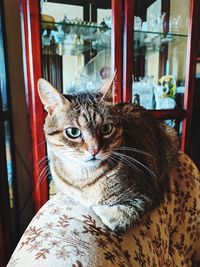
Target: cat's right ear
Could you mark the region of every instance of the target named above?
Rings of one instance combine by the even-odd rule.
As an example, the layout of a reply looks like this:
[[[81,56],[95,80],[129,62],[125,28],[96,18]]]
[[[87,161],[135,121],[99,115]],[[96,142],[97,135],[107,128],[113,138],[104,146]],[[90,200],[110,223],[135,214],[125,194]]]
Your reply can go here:
[[[101,88],[100,91],[102,95],[101,100],[105,100],[109,102],[113,102],[114,96],[114,82],[116,78],[116,70],[106,81]]]
[[[53,87],[49,82],[42,78],[41,77],[38,81],[38,93],[46,111],[51,114],[57,106],[65,105],[63,104],[69,101],[65,99],[60,92]]]

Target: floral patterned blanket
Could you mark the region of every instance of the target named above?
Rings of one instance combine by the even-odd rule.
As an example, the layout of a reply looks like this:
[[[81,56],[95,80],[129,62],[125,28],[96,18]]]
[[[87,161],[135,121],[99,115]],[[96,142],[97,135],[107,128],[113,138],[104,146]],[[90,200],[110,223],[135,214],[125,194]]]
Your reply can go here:
[[[200,181],[199,172],[190,159],[185,154],[180,153],[174,169],[171,174],[170,181],[170,189],[161,206],[153,211],[145,217],[141,225],[131,228],[126,234],[116,234],[105,227],[94,213],[89,209],[69,199],[63,194],[59,193],[45,204],[36,215],[24,233],[13,254],[7,266],[8,267],[107,267],[120,266],[118,267],[142,266],[146,267],[167,266],[200,266],[197,262],[200,258]]]

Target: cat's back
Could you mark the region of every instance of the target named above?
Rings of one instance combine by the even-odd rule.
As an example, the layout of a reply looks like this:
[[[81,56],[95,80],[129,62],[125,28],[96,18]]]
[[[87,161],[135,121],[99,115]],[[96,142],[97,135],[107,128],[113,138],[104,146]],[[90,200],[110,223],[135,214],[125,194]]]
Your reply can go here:
[[[164,172],[168,172],[174,163],[178,153],[179,149],[179,139],[176,131],[172,128],[168,126],[161,121],[156,119],[153,115],[152,112],[140,106],[130,103],[128,104],[118,104],[117,108],[118,112],[122,115],[123,126],[126,146],[142,150],[145,154],[146,153],[152,156],[148,156],[142,153],[139,158],[151,165],[158,166],[160,170],[159,169],[158,173],[162,173],[162,168]]]

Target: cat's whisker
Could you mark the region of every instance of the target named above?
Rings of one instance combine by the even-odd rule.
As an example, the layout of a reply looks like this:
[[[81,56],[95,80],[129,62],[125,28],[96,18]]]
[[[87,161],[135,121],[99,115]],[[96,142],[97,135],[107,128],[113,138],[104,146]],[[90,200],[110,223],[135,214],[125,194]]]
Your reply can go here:
[[[43,182],[44,178],[50,176],[48,175],[52,175],[51,174],[50,170],[47,170],[47,171],[40,180],[38,180],[36,188],[37,191],[39,187],[42,182]],[[48,180],[48,179],[47,178],[47,180]]]
[[[40,184],[45,180],[46,180],[46,176],[47,178],[48,173],[50,173],[50,170],[48,170],[48,167],[39,178],[37,184],[37,188],[39,185]]]
[[[115,161],[116,163],[121,165],[122,166],[124,164],[126,164],[133,169],[137,171],[135,168],[135,166],[131,163],[124,160],[126,159],[122,160],[121,157],[110,155],[108,159]],[[118,158],[115,158],[116,157]]]
[[[37,166],[38,168],[39,166],[44,160],[48,159],[48,156],[44,156],[43,158],[38,161]]]
[[[145,165],[139,161],[134,158],[131,157],[125,154],[117,152],[113,152],[113,153],[117,153],[116,154],[125,156],[126,158],[133,161],[141,166],[147,170],[152,176],[156,176],[154,172],[151,170]]]
[[[45,176],[47,172],[48,171],[50,166],[49,167],[49,163],[48,165],[44,167],[40,174],[38,178],[37,187],[39,183],[40,184],[42,180]]]
[[[40,167],[39,165],[38,167],[38,171],[39,173],[45,164],[48,165],[49,161],[49,159],[46,160],[42,162],[44,163],[41,163]]]
[[[122,161],[135,170],[141,173],[142,173],[142,170],[141,170],[132,163],[131,161],[124,157],[124,155],[118,155],[114,153],[116,152],[113,152],[113,156],[116,156],[117,157]]]
[[[46,141],[46,140],[36,145],[33,149],[34,151],[36,149],[41,145],[47,142]]]
[[[142,165],[144,167],[142,163],[141,163],[137,160],[132,157],[129,156],[123,153],[117,152],[112,152],[115,154],[119,156],[124,157],[127,159],[136,163],[140,163],[140,165]]]
[[[46,164],[49,160],[48,156],[46,156],[44,157],[37,163],[37,167],[38,171],[42,168],[40,167],[43,166],[45,162]]]
[[[118,148],[114,148],[114,150],[118,151],[118,150],[122,151],[120,150],[125,150],[135,152],[149,156],[154,157],[152,155],[147,152],[141,150],[136,148],[122,146]]]

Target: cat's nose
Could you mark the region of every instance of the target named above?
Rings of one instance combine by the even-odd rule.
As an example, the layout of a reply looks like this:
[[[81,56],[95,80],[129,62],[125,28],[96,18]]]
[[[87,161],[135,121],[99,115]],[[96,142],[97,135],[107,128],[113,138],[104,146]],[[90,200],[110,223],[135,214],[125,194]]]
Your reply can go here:
[[[88,152],[92,154],[92,156],[94,156],[98,153],[99,149],[97,148],[90,148],[89,147]]]

